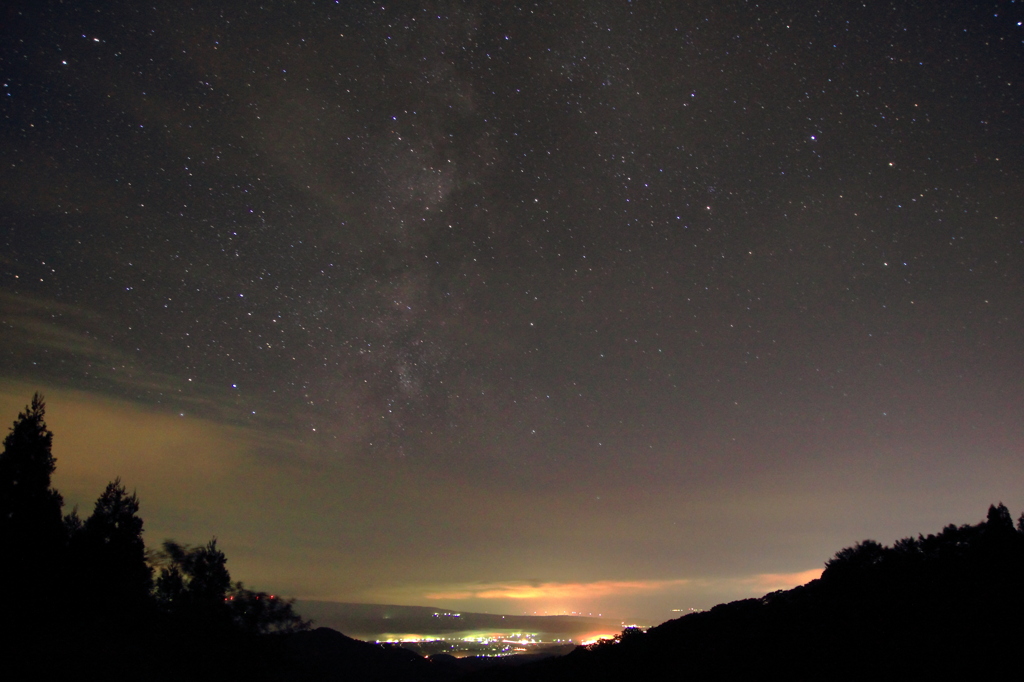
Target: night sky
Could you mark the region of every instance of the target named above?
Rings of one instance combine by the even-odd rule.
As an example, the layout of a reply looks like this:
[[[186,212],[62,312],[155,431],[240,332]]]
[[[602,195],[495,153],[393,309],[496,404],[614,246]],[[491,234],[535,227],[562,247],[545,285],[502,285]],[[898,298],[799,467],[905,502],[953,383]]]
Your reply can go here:
[[[1024,8],[1013,1],[801,2],[688,1],[498,2],[106,2],[6,3],[0,50],[0,407],[8,423],[37,389],[45,393],[58,463],[55,485],[82,514],[115,475],[138,493],[150,547],[169,537],[198,544],[216,535],[236,580],[301,598],[426,605],[494,612],[600,612],[655,623],[723,600],[757,595],[811,579],[836,550],[868,537],[884,542],[982,519],[989,504],[1004,501],[1016,517],[1024,505]]]

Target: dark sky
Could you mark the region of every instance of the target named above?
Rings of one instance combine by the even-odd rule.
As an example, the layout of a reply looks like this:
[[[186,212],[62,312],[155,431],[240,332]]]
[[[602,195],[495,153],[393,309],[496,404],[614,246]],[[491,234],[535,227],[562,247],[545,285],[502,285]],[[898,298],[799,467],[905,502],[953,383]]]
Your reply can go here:
[[[990,502],[1024,507],[1024,8],[1020,2],[708,2],[157,2],[11,2],[2,10],[0,164],[0,395],[9,420],[37,389],[47,394],[61,491],[84,510],[114,475],[139,492],[149,542],[220,539],[236,579],[301,597],[447,606],[480,611],[604,611],[657,623],[683,610],[807,580],[834,551],[869,536],[882,542],[982,519]]]

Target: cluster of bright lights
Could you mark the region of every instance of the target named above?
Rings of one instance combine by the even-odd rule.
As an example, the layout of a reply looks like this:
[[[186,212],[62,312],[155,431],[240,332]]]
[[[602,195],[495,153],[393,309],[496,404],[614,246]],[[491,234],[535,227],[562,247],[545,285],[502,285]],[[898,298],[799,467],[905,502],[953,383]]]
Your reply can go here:
[[[615,641],[619,633],[596,633],[587,635],[578,640],[557,638],[550,640],[541,640],[537,633],[509,632],[490,632],[453,638],[415,634],[396,636],[383,640],[377,640],[378,643],[399,645],[406,644],[447,643],[451,650],[469,652],[473,655],[491,657],[515,655],[546,646],[574,644],[586,646],[605,641]],[[623,624],[623,628],[631,628],[646,629],[646,626]]]
[[[414,643],[418,643],[439,641],[442,638],[416,635],[408,635],[397,638],[390,638],[382,640],[375,640],[376,643],[380,644],[384,643],[391,644]]]

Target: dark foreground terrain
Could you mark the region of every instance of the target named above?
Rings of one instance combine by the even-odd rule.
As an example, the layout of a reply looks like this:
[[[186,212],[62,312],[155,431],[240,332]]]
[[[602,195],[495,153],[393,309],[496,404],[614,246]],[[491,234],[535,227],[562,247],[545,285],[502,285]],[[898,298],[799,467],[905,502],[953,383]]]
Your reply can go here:
[[[971,680],[1015,669],[1024,631],[1024,516],[1016,529],[1005,506],[990,507],[987,520],[977,525],[948,526],[938,534],[903,539],[888,548],[869,540],[838,552],[827,564],[822,578],[803,586],[725,605],[665,623],[646,632],[627,631],[615,641],[577,650],[565,657],[515,669],[486,671],[472,680],[674,680],[751,679],[768,675],[799,679],[950,679],[959,676]]]
[[[446,656],[424,658],[403,649],[353,640],[327,628],[287,635],[272,641],[277,649],[274,666],[260,671],[269,680],[401,680],[489,682],[591,680],[708,680],[784,676],[791,679],[920,679],[962,676],[968,680],[1012,670],[1024,631],[1024,520],[1015,528],[1008,510],[1001,505],[990,508],[987,519],[977,525],[948,526],[937,534],[903,539],[888,548],[870,540],[842,550],[829,560],[821,578],[801,587],[727,604],[664,623],[646,632],[628,629],[614,640],[576,649],[565,656],[536,661],[515,657],[504,659],[456,659]]]
[[[1024,519],[1015,527],[1005,506],[992,506],[985,521],[974,525],[948,526],[937,534],[903,539],[888,548],[870,540],[842,550],[829,560],[821,578],[798,588],[722,605],[661,624],[645,632],[629,628],[613,640],[576,649],[561,657],[455,658],[445,655],[424,657],[396,646],[362,642],[325,627],[262,634],[192,617],[188,620],[143,610],[91,615],[88,625],[70,620],[59,625],[35,612],[16,614],[27,629],[6,627],[4,660],[29,665],[42,679],[100,671],[150,680],[214,680],[432,682],[495,682],[589,680],[703,680],[782,676],[794,679],[874,679],[979,678],[1013,669],[1024,633]]]
[[[144,547],[138,498],[115,478],[100,495],[90,516],[62,515],[63,498],[50,484],[55,465],[42,397],[37,394],[4,439],[0,462],[0,584],[4,591],[4,612],[0,624],[0,655],[5,671],[28,671],[21,679],[124,678],[150,680],[394,681],[695,680],[782,676],[793,679],[979,678],[1015,670],[1024,633],[1024,514],[1016,526],[1004,505],[990,506],[986,520],[974,525],[948,526],[937,534],[906,538],[887,548],[869,539],[842,550],[828,560],[821,578],[801,587],[722,605],[644,631],[628,628],[613,640],[576,649],[561,657],[454,658],[448,655],[425,657],[399,647],[362,642],[325,627],[312,630],[284,598],[248,589],[232,580],[216,540],[195,548],[168,539],[156,553]]]

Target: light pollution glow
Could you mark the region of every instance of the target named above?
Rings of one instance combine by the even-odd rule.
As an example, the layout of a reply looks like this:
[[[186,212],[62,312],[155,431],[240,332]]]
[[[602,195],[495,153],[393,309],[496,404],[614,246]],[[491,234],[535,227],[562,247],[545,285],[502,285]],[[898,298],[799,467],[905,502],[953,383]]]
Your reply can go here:
[[[235,501],[246,497],[246,482],[285,480],[280,474],[271,474],[253,453],[252,435],[242,428],[227,428],[212,421],[168,415],[83,392],[43,387],[48,397],[48,423],[56,434],[55,451],[59,461],[55,481],[70,507],[79,504],[84,509],[107,481],[118,475],[141,496],[149,543],[159,542],[165,537],[182,535],[181,519],[192,517],[183,530],[190,532],[187,541],[196,542],[236,525],[229,522]],[[459,608],[493,612],[530,612],[542,614],[595,615],[619,610],[604,600],[639,594],[675,602],[673,595],[681,590],[710,589],[753,595],[802,584],[819,576],[821,568],[791,573],[771,573],[716,579],[701,577],[672,579],[568,581],[502,581],[380,588],[364,597],[370,601],[434,604],[439,601],[458,602]],[[257,543],[251,537],[237,544],[237,533],[226,540],[239,575],[258,582],[272,582],[249,559],[245,545]],[[0,404],[8,415],[16,414],[33,387],[6,381],[0,394]],[[291,592],[300,596],[310,588],[296,584]],[[199,497],[206,501],[202,508],[195,502]]]
[[[770,573],[723,578],[696,578],[692,579],[572,582],[546,582],[542,583],[510,582],[468,586],[464,585],[426,591],[419,598],[431,602],[457,603],[461,608],[472,611],[517,613],[522,612],[538,615],[560,615],[601,616],[618,613],[624,600],[640,596],[671,603],[697,591],[728,595],[732,598],[755,596],[804,584],[820,577],[823,569],[817,568],[791,573]]]
[[[584,583],[562,583],[550,582],[537,584],[521,583],[496,584],[472,589],[458,589],[425,593],[424,597],[431,600],[502,599],[527,600],[591,600],[599,597],[661,591],[672,588],[696,584],[729,583],[769,591],[792,588],[820,577],[822,569],[811,569],[792,573],[761,574],[749,577],[717,580],[713,581],[685,579],[667,580],[599,581]]]
[[[868,537],[883,543],[981,519],[989,503],[1024,509],[1024,279],[1019,24],[986,3],[956,2],[957,12],[935,12],[931,3],[837,3],[821,16],[775,6],[723,13],[716,2],[551,2],[541,12],[507,3],[439,3],[426,19],[417,3],[240,3],[122,3],[112,0],[95,12],[76,3],[22,3],[5,47],[0,281],[0,417],[10,423],[37,390],[45,394],[57,461],[54,485],[82,517],[114,477],[139,496],[148,547],[170,538],[196,545],[217,536],[235,580],[299,599],[489,611],[600,612],[647,623],[801,583],[838,550]]]

